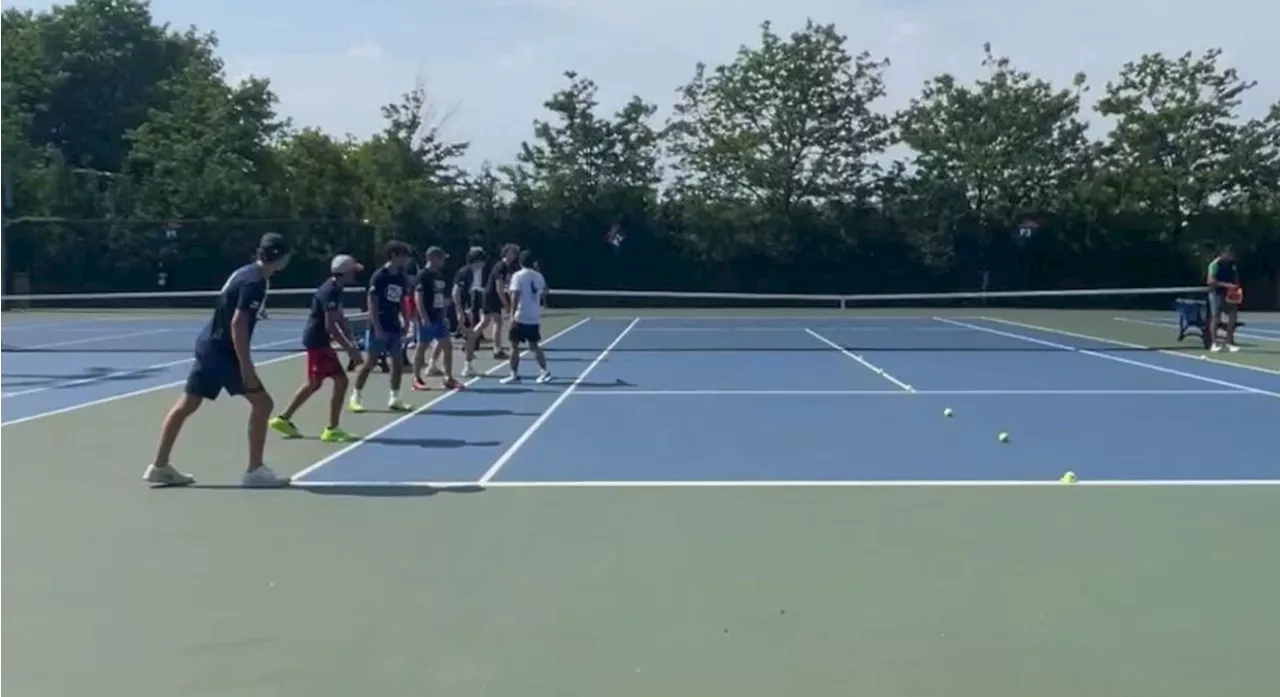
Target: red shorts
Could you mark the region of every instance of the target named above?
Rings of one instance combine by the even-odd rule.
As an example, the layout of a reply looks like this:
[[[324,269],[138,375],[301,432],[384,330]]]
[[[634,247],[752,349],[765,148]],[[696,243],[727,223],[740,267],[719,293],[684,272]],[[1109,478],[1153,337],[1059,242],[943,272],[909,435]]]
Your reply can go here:
[[[412,297],[407,297],[402,302],[402,311],[407,319],[411,321],[416,320],[416,303]]]
[[[345,370],[335,350],[331,347],[306,348],[306,372],[309,380],[320,380],[345,375]]]

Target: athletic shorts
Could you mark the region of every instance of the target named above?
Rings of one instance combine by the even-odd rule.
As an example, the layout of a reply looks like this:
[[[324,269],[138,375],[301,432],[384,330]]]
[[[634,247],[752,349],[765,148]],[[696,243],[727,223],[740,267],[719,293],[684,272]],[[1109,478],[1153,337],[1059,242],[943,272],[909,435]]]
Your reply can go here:
[[[365,335],[365,347],[367,352],[375,356],[386,354],[399,353],[402,349],[402,334],[399,332],[383,332],[381,339],[374,333],[372,329],[368,329]]]
[[[344,367],[334,349],[330,346],[306,348],[306,373],[309,380],[322,380],[345,375]]]
[[[541,342],[540,325],[536,324],[524,324],[517,322],[513,322],[509,330],[509,339],[514,347],[522,343],[534,344]]]
[[[1229,312],[1237,307],[1233,304],[1226,302],[1225,293],[1210,292],[1208,296],[1208,310],[1212,318],[1222,313]]]
[[[186,382],[185,393],[210,400],[216,400],[223,390],[233,396],[241,395],[246,392],[244,383],[235,354],[217,352],[209,353],[197,352]]]
[[[446,339],[450,334],[445,322],[439,321],[437,322],[429,322],[418,327],[417,334],[417,339],[419,343],[427,344],[433,341]]]
[[[487,314],[500,314],[504,308],[501,298],[497,292],[486,292],[483,303],[484,312]]]
[[[405,317],[410,318],[410,320],[415,321],[417,317],[416,310],[416,303],[412,295],[405,297],[402,301],[402,311]]]

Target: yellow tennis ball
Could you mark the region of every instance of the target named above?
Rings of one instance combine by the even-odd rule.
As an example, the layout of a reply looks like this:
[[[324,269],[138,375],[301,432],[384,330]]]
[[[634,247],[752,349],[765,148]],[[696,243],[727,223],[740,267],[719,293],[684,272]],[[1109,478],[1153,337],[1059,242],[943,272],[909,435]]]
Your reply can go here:
[[[1074,484],[1077,480],[1076,476],[1073,472],[1069,471],[1064,473],[1060,479],[1061,483],[1066,484]]]
[[[1009,440],[1009,434],[1006,432],[1002,432],[998,434],[998,441],[1002,443],[1007,443]]]
[[[951,408],[944,408],[943,413],[944,417],[949,417],[953,416],[953,412]]]

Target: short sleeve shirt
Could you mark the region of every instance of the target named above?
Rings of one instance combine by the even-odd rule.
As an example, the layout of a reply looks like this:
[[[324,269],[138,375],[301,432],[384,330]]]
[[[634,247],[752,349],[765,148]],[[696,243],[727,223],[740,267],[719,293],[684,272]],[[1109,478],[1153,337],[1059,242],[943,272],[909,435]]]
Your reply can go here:
[[[427,320],[433,324],[443,322],[447,303],[447,284],[442,273],[424,267],[417,276],[415,283],[415,292],[421,295],[420,309],[426,316]]]
[[[228,278],[218,294],[212,316],[200,333],[196,342],[197,355],[209,355],[216,354],[234,357],[234,347],[231,336],[231,324],[237,309],[247,317],[249,336],[250,340],[258,320],[259,311],[266,299],[267,281],[260,268],[254,263],[237,268]]]
[[[319,348],[331,346],[331,337],[326,324],[326,316],[333,310],[341,309],[343,292],[342,287],[335,278],[330,278],[318,287],[310,302],[308,315],[303,333],[303,344],[305,348]]]
[[[546,290],[546,283],[541,273],[532,269],[525,268],[518,271],[511,277],[508,288],[512,295],[512,300],[515,306],[514,320],[517,324],[536,325],[540,322],[541,296]]]
[[[370,278],[368,291],[372,298],[372,305],[369,309],[372,319],[383,332],[401,333],[401,304],[408,291],[408,281],[402,272],[384,266],[375,271]]]

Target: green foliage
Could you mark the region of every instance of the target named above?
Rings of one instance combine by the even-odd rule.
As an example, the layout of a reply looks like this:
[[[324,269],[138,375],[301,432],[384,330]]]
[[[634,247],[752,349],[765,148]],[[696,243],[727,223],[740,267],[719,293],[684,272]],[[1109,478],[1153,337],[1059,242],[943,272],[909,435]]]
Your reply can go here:
[[[657,106],[636,95],[611,114],[601,111],[594,82],[574,72],[549,100],[514,161],[467,171],[459,165],[469,146],[442,135],[446,120],[420,83],[381,110],[385,127],[368,139],[338,138],[281,120],[267,79],[228,82],[211,35],[157,25],[143,0],[81,0],[42,12],[7,10],[3,16],[3,152],[19,217],[5,229],[11,269],[36,271],[37,291],[146,289],[163,267],[171,288],[208,287],[267,229],[286,232],[301,252],[286,281],[308,284],[327,256],[341,250],[368,257],[391,235],[460,252],[469,244],[538,246],[558,286],[809,292],[849,292],[997,287],[1184,285],[1196,282],[1209,247],[1229,240],[1241,252],[1256,302],[1280,285],[1280,103],[1262,118],[1242,119],[1238,107],[1254,84],[1222,65],[1220,53],[1140,56],[1106,82],[1091,115],[1083,106],[1089,87],[1083,74],[1064,87],[1035,77],[983,45],[981,76],[970,84],[939,74],[896,115],[879,110],[888,60],[853,51],[834,26],[811,22],[786,36],[764,22],[757,40],[723,66],[697,65],[666,124],[655,122]],[[177,244],[160,233],[169,219],[184,221]],[[616,225],[627,232],[621,251],[602,239]],[[1089,130],[1093,119],[1112,129],[1099,140]],[[1039,226],[1030,239],[1016,232],[1029,219]]]

